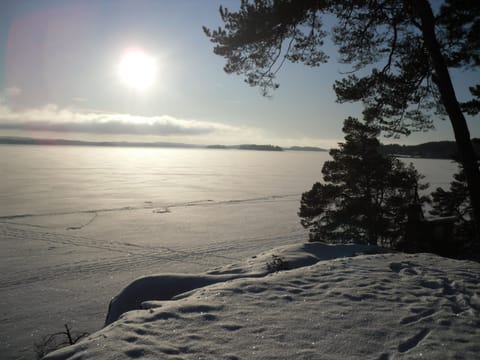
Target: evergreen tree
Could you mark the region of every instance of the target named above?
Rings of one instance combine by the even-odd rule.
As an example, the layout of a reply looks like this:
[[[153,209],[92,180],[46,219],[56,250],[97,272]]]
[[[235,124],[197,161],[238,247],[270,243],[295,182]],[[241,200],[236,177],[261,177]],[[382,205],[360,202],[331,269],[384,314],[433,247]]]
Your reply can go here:
[[[322,169],[325,183],[315,183],[310,191],[305,192],[302,196],[299,214],[302,225],[310,230],[310,240],[337,243],[353,242],[394,247],[403,234],[409,205],[415,200],[417,189],[426,187],[417,183],[421,177],[411,165],[407,167],[396,158],[385,156],[380,153],[380,143],[377,138],[379,131],[378,127],[363,123],[349,116],[344,123],[345,142],[339,144],[339,148],[330,150],[330,154],[333,160],[325,162]]]
[[[472,214],[472,210],[464,171],[462,166],[459,164],[459,170],[454,176],[454,180],[451,182],[449,190],[438,188],[431,194],[432,198],[432,209],[430,213],[436,216],[447,217],[452,216],[456,218],[454,236],[462,242],[469,242],[473,234]]]
[[[225,26],[215,30],[203,29],[215,45],[214,52],[226,58],[225,72],[245,75],[247,84],[261,87],[265,92],[269,89],[278,87],[274,77],[285,61],[303,63],[308,66],[318,66],[327,61],[328,57],[322,50],[325,37],[330,33],[339,50],[340,62],[351,64],[353,72],[363,70],[334,83],[334,88],[339,102],[360,101],[365,105],[364,118],[377,124],[390,135],[407,134],[412,130],[427,130],[433,126],[432,115],[445,114],[450,120],[467,181],[477,237],[480,243],[480,175],[470,137],[469,129],[449,73],[452,68],[477,69],[480,65],[480,0],[444,0],[435,2],[422,0],[241,0],[239,11],[231,12],[221,6],[220,13]],[[477,99],[464,104],[463,111],[470,114],[478,114],[478,87],[474,87],[471,94]],[[332,23],[336,18],[336,23],[329,29],[324,25]],[[431,4],[436,5],[434,14]]]

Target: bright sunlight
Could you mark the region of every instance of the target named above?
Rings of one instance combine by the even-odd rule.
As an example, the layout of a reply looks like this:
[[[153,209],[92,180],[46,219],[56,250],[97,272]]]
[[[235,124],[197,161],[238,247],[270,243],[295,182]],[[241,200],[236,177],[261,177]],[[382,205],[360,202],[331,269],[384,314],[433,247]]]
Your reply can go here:
[[[156,60],[142,50],[135,49],[126,51],[123,55],[118,66],[118,74],[121,80],[128,86],[137,90],[145,90],[152,86],[155,81],[157,72],[157,67]]]

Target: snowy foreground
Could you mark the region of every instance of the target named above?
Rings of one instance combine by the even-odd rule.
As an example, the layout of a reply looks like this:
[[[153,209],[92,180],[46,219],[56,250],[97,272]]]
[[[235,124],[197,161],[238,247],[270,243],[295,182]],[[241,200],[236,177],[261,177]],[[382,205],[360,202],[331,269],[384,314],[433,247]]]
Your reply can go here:
[[[475,359],[480,352],[480,263],[452,260],[429,254],[382,253],[370,255],[375,249],[354,245],[330,246],[316,243],[281,247],[249,259],[244,263],[222,267],[201,275],[162,275],[145,277],[131,283],[112,301],[106,327],[73,346],[61,349],[49,355],[45,359],[334,359],[395,359],[408,358],[449,359]],[[289,270],[270,273],[266,265],[288,266]]]

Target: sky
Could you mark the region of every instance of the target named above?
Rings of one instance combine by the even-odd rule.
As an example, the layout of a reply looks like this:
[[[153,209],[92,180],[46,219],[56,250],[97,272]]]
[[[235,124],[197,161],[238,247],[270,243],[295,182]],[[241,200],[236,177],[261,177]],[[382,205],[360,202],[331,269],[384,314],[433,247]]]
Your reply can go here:
[[[227,0],[103,0],[5,0],[0,3],[0,136],[24,136],[38,138],[56,138],[101,141],[161,141],[197,144],[236,144],[247,143],[333,147],[343,139],[342,120],[349,116],[361,117],[362,104],[337,104],[332,84],[351,68],[337,63],[334,47],[325,49],[331,56],[329,63],[316,68],[286,63],[279,73],[280,88],[269,97],[263,97],[259,89],[247,85],[241,76],[226,74],[223,70],[226,61],[213,53],[213,45],[202,31],[202,25],[215,29],[222,24],[218,10],[221,4],[232,10],[238,9],[239,1]],[[413,144],[429,141],[454,140],[449,121],[435,121],[436,130],[400,138],[396,143]],[[469,85],[480,83],[480,73],[454,72],[452,76],[460,99],[467,99]],[[480,137],[480,123],[477,118],[468,120],[472,137]],[[133,52],[144,59],[125,66],[125,58]]]

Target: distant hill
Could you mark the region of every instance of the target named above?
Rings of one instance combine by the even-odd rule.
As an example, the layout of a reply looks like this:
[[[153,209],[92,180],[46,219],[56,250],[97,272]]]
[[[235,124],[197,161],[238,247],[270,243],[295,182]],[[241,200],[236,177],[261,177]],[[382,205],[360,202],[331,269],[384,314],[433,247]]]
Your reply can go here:
[[[325,149],[317,147],[303,146],[293,146],[291,147],[286,149],[286,150],[293,151],[312,151],[323,152],[328,151]]]
[[[212,149],[230,149],[251,150],[255,150],[280,151],[284,150],[289,151],[305,151],[324,152],[328,150],[318,147],[304,146],[294,146],[286,148],[282,148],[278,146],[270,145],[256,145],[251,145],[210,145],[205,148]]]
[[[40,139],[24,137],[10,137],[0,136],[0,144],[23,145],[56,145],[60,146],[64,145],[75,146],[94,146],[117,147],[152,147],[175,148],[196,148],[219,149],[234,149],[245,150],[268,151],[283,151],[284,149],[279,146],[271,145],[244,144],[240,145],[210,145],[206,146],[181,143],[159,142],[130,142],[122,141],[118,142],[110,141],[90,141],[76,140],[54,139]],[[294,147],[289,150],[321,151],[319,148],[307,147]]]
[[[117,147],[155,147],[178,148],[201,148],[204,146],[180,143],[158,142],[127,142],[123,141],[119,142],[95,141],[68,140],[62,139],[38,139],[23,137],[0,137],[0,144],[30,145],[56,145],[63,146],[61,145],[74,146],[94,146]]]
[[[283,148],[273,145],[264,145],[248,144],[228,146],[222,145],[209,145],[209,146],[180,143],[158,142],[129,142],[123,141],[119,142],[99,141],[66,140],[64,139],[39,139],[23,137],[5,137],[0,136],[0,144],[23,145],[52,145],[89,146],[121,147],[152,147],[175,148],[197,148],[220,149],[235,149],[246,150],[269,151],[283,151]]]
[[[429,142],[417,145],[400,145],[396,144],[382,145],[381,150],[383,154],[394,155],[402,157],[416,157],[421,158],[444,159],[452,159],[457,152],[457,147],[455,141],[441,141],[437,142]],[[480,139],[471,139],[478,157],[480,160]]]
[[[209,145],[205,147],[208,149],[227,149],[232,148],[224,145]]]
[[[55,145],[86,146],[125,147],[141,147],[186,148],[229,149],[251,150],[264,151],[314,151],[321,152],[326,150],[318,147],[300,146],[294,146],[287,148],[281,148],[280,146],[270,145],[242,144],[244,145],[210,145],[206,146],[181,143],[159,142],[130,142],[122,141],[118,142],[98,141],[64,140],[66,139],[39,139],[24,137],[16,137],[0,136],[0,144],[23,145]],[[390,144],[381,146],[381,153],[388,155],[393,155],[401,157],[410,157],[440,159],[451,159],[457,152],[456,143],[453,141],[441,141],[437,142],[429,142],[416,145],[408,145]],[[471,140],[478,157],[480,160],[480,139],[476,138]]]
[[[265,145],[247,144],[243,144],[245,145],[240,145],[238,148],[241,150],[247,150],[266,151],[283,151],[283,148],[279,147],[280,146],[269,145]]]

